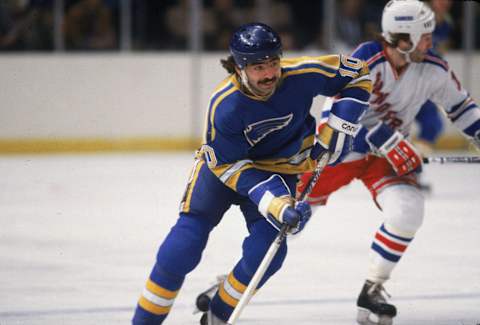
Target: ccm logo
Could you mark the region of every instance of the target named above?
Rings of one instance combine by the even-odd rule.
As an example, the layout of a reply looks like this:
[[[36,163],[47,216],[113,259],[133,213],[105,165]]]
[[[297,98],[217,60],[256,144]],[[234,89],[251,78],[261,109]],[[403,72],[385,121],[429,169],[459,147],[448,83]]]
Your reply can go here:
[[[342,123],[341,128],[342,126],[342,129],[352,133],[356,132],[357,128],[356,126],[348,124],[349,123]]]

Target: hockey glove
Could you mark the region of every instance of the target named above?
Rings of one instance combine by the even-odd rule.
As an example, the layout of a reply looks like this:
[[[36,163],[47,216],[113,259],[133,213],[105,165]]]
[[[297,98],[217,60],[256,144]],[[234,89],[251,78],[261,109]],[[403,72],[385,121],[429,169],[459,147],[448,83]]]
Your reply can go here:
[[[282,223],[291,226],[290,233],[295,234],[302,231],[311,216],[311,209],[308,203],[304,202],[296,202],[290,193],[288,187],[281,176],[275,174],[268,179],[254,186],[248,193],[251,200],[258,205],[259,212],[278,230],[282,227]]]
[[[341,98],[341,99],[334,101],[328,117],[327,123],[319,126],[318,133],[318,140],[322,147],[331,153],[329,164],[334,165],[340,162],[345,155],[352,150],[352,137],[354,137],[359,130],[360,126],[357,122],[367,107],[367,103],[351,98]]]
[[[366,140],[369,144],[373,152],[384,156],[392,166],[397,175],[401,176],[417,170],[421,171],[421,164],[422,160],[420,155],[411,143],[407,141],[401,133],[394,130],[382,122],[380,122],[366,134]]]

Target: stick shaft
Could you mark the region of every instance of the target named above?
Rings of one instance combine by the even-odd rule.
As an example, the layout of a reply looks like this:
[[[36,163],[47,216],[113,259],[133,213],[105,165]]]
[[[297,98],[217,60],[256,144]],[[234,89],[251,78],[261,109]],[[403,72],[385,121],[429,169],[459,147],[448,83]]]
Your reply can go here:
[[[234,309],[231,315],[228,320],[227,325],[233,325],[237,321],[241,313],[251,298],[261,279],[262,279],[272,260],[276,254],[286,236],[288,229],[288,225],[284,224],[281,229],[274,241],[269,248],[257,270],[248,285],[237,305]]]
[[[227,322],[228,325],[234,325],[243,310],[250,300],[261,279],[262,279],[271,262],[287,235],[289,228],[287,224],[283,224],[276,238],[270,246],[261,263],[253,276],[239,301],[234,309]],[[301,194],[299,198],[300,201],[304,200],[312,190],[321,173],[327,164],[331,154],[327,151],[320,157],[316,167],[305,189]]]
[[[446,157],[427,157],[423,158],[423,163],[427,164],[430,163],[438,163],[442,164],[451,163],[468,163],[466,164],[475,163],[480,163],[480,157],[476,156],[448,156]]]

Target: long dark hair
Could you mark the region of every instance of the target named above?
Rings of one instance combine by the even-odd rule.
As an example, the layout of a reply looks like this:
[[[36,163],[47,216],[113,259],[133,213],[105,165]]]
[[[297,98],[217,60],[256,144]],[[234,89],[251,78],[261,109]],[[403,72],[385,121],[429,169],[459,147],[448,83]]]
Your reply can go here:
[[[383,42],[389,46],[395,48],[397,47],[400,41],[402,41],[411,42],[410,37],[410,35],[406,33],[394,33],[396,34],[391,34],[391,38],[392,40],[393,41],[389,42],[380,34],[377,34],[376,37],[377,40]]]
[[[235,66],[236,68],[236,64],[232,55],[230,55],[225,59],[221,59],[220,61],[223,68],[230,74],[234,74],[236,73]]]

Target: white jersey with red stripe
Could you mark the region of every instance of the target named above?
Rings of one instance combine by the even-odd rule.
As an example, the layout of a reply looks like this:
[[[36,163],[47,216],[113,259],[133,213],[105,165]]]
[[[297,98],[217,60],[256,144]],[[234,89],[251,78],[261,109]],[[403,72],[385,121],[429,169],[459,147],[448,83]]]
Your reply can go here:
[[[410,134],[412,125],[422,105],[429,99],[444,109],[449,119],[468,137],[473,137],[480,129],[480,109],[462,86],[444,59],[429,51],[422,63],[411,62],[400,75],[391,64],[388,56],[381,42],[372,41],[360,44],[354,51],[352,56],[362,59],[368,63],[373,84],[373,90],[370,100],[370,106],[359,122],[368,129],[381,121],[402,133],[406,137]],[[328,116],[328,111],[332,101],[328,100],[324,108],[323,117]]]

